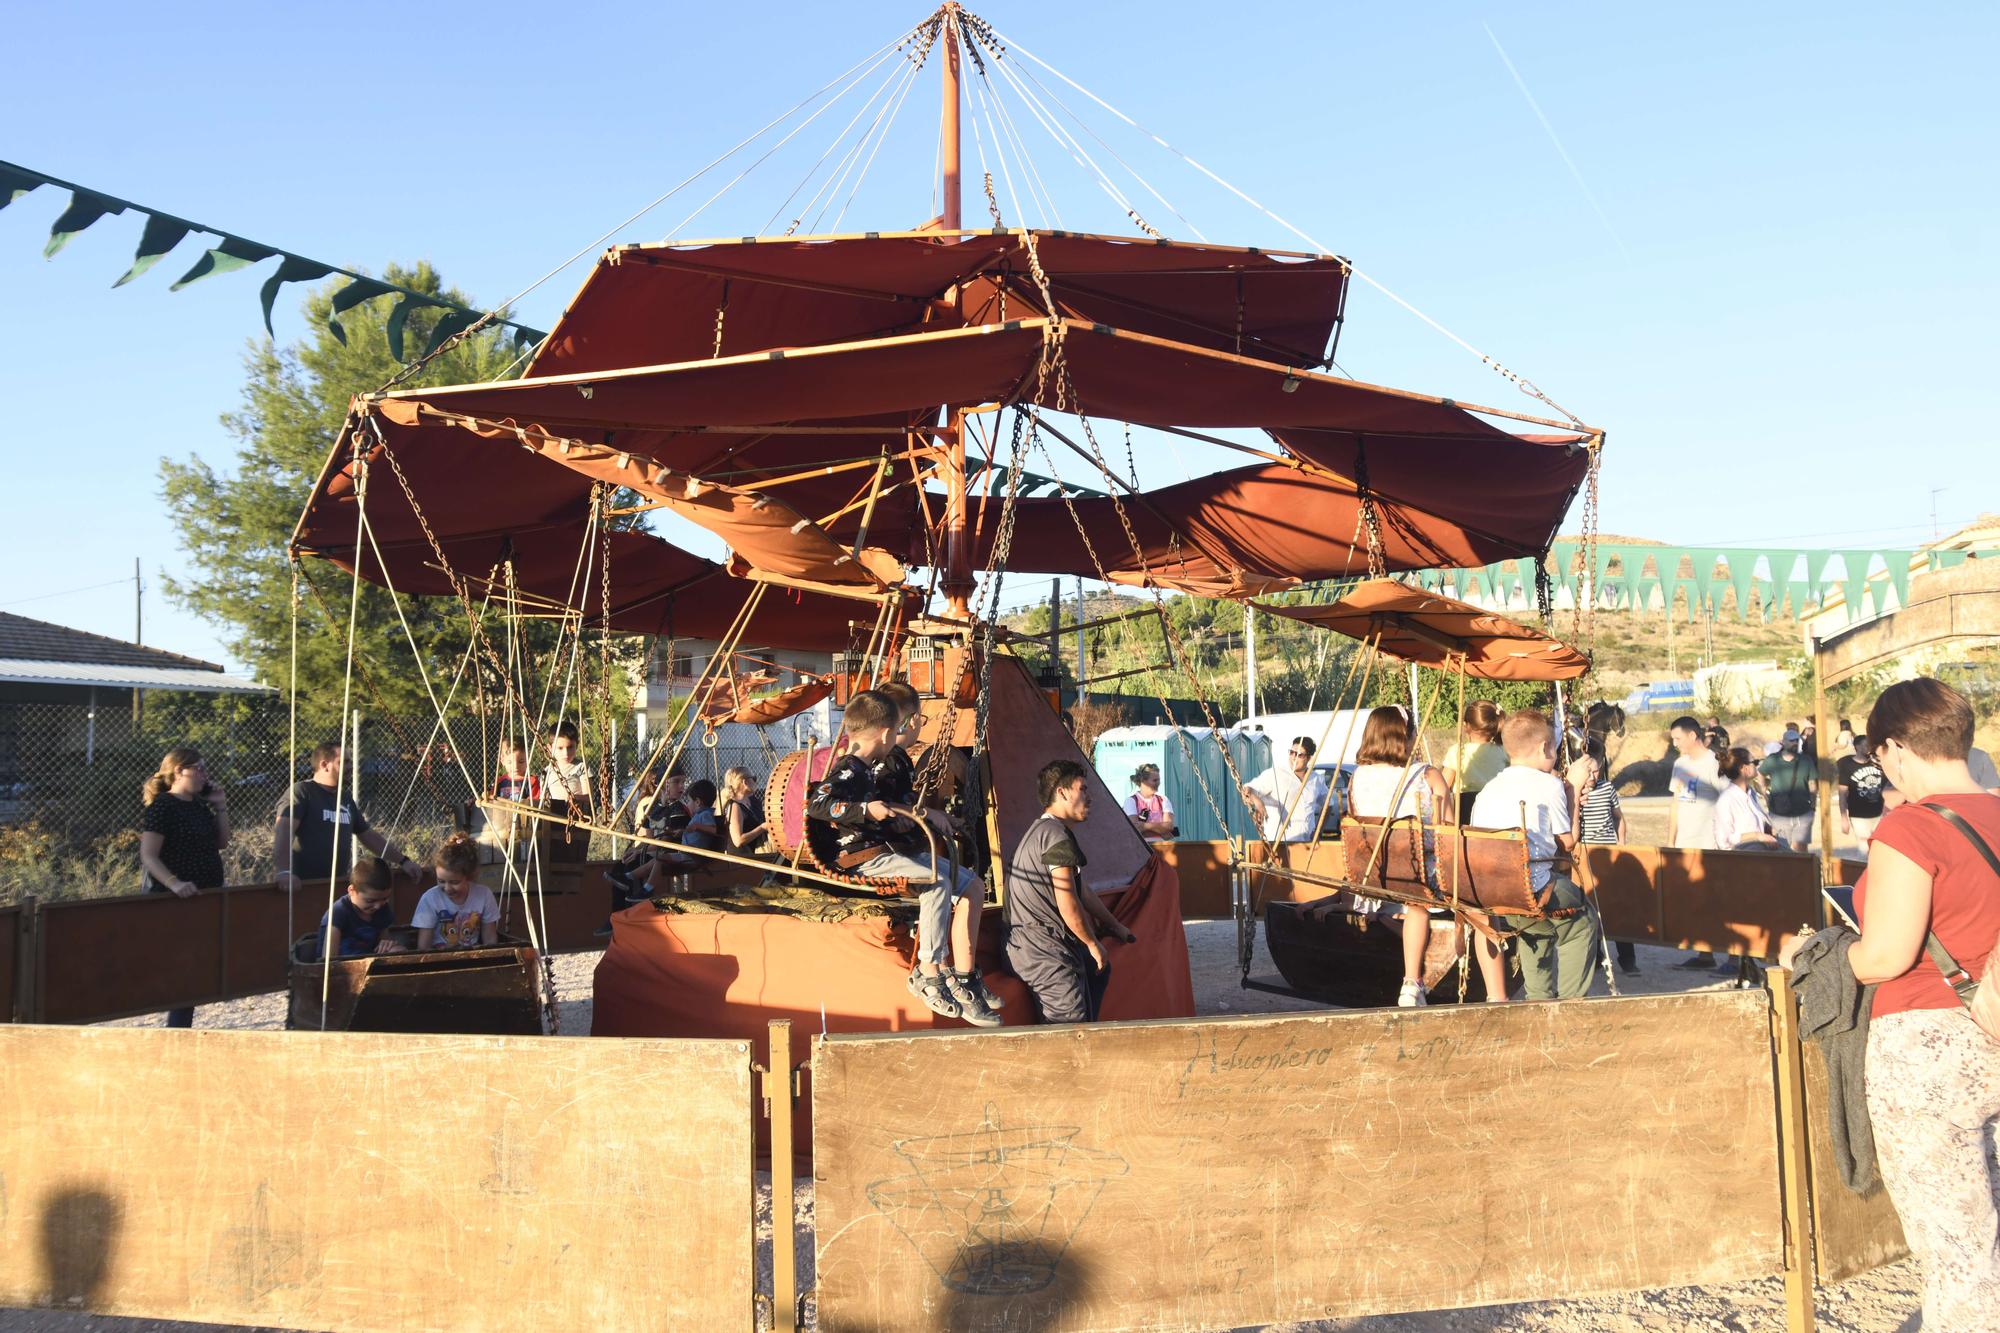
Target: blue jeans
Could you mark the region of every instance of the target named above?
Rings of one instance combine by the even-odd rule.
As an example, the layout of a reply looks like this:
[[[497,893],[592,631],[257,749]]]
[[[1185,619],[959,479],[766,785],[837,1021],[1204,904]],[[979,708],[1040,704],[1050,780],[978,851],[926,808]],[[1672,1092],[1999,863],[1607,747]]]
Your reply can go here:
[[[957,899],[979,891],[979,880],[970,870],[945,858],[945,865],[937,874],[937,883],[919,896],[918,961],[945,965],[949,957],[950,928],[953,906]],[[873,878],[906,878],[913,882],[929,882],[933,874],[931,853],[924,851],[911,854],[883,852],[858,867],[856,873]]]

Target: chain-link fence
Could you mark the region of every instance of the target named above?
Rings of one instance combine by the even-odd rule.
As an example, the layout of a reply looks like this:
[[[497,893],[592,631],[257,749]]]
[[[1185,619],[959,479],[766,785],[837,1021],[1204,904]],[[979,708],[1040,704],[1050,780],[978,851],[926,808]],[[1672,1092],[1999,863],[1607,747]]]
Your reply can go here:
[[[0,904],[31,894],[45,900],[139,892],[140,787],[171,747],[187,745],[201,751],[212,780],[223,787],[234,835],[223,856],[228,883],[254,883],[271,877],[273,822],[291,783],[309,775],[309,752],[325,737],[301,732],[293,753],[289,709],[274,696],[146,695],[137,717],[128,703],[0,702]],[[345,737],[345,783],[370,821],[410,854],[421,857],[462,820],[466,801],[491,787],[501,738],[495,722],[469,716],[454,718],[447,729],[431,718],[363,716],[351,722]],[[790,740],[744,744],[733,734],[714,747],[703,746],[698,733],[682,750],[679,765],[687,777],[721,781],[730,766],[744,766],[760,785]],[[636,733],[617,737],[607,764],[585,737],[585,761],[623,796],[645,761]],[[610,838],[594,836],[592,857],[615,855]]]

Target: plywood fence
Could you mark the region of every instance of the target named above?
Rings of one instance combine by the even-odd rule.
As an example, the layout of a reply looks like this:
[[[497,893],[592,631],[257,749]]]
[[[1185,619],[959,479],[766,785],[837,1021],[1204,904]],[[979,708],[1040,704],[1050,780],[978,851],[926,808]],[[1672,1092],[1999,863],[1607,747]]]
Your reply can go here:
[[[890,1038],[837,1036],[821,1041],[813,1061],[819,1318],[825,1330],[1214,1328],[1743,1279],[1782,1271],[1784,1258],[1768,998],[1757,991],[1574,1003],[1398,1010]]]
[[[0,1026],[0,1305],[47,1306],[212,1322],[365,1330],[730,1329],[751,1324],[751,1058],[745,1042],[619,1041],[41,1027]]]

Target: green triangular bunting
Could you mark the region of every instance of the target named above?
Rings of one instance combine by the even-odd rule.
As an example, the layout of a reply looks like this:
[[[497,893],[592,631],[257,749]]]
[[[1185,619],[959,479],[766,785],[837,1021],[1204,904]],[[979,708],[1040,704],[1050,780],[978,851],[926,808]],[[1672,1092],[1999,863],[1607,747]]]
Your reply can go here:
[[[50,237],[44,249],[44,258],[52,258],[67,245],[70,239],[106,215],[123,213],[125,206],[124,202],[90,191],[78,189],[73,191],[70,205],[58,218],[51,228]]]
[[[192,229],[189,225],[178,220],[158,215],[148,215],[133,263],[126,273],[113,284],[114,288],[122,286],[145,273],[178,244]]]

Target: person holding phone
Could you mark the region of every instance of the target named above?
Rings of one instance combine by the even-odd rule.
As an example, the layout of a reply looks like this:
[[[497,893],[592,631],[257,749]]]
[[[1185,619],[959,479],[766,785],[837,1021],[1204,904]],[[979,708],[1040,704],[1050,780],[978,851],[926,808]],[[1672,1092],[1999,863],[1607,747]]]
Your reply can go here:
[[[224,791],[210,780],[201,755],[195,748],[181,745],[166,752],[157,771],[141,784],[143,810],[140,855],[145,891],[191,897],[203,889],[222,888],[225,876],[220,850],[232,839]],[[193,1025],[193,1008],[183,1007],[168,1011],[167,1026],[187,1028]]]

